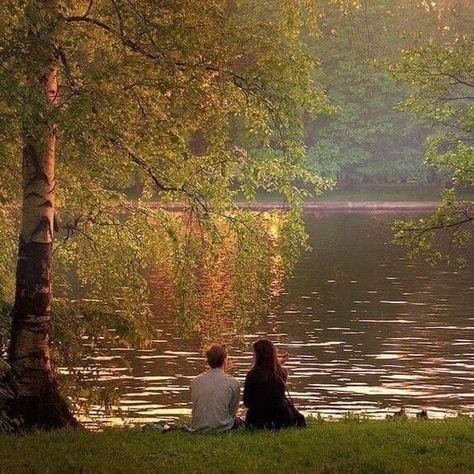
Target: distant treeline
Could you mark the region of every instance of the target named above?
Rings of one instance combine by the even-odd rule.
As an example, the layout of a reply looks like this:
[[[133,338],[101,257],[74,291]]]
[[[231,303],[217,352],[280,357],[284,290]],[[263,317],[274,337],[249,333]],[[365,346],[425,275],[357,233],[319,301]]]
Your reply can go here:
[[[311,42],[311,50],[320,63],[316,70],[316,82],[325,90],[328,97],[337,110],[330,116],[317,115],[308,117],[306,121],[306,141],[314,170],[325,176],[337,179],[339,184],[433,182],[446,179],[438,170],[424,164],[424,139],[434,130],[430,124],[416,121],[405,112],[397,109],[397,104],[410,93],[408,85],[395,82],[387,70],[386,63],[397,62],[403,49],[423,44],[431,37],[441,42],[450,40],[452,36],[466,30],[472,6],[468,0],[444,0],[434,3],[417,0],[362,0],[357,8],[344,8],[342,3],[326,0],[323,4],[322,35]]]

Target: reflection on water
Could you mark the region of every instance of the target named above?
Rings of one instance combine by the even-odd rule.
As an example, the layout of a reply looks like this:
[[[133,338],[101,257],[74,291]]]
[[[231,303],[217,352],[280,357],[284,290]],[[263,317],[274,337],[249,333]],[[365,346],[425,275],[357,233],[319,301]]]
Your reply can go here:
[[[350,411],[362,411],[370,416],[384,416],[386,412],[404,406],[410,411],[427,408],[432,416],[444,416],[457,410],[474,412],[474,283],[473,279],[474,251],[470,250],[468,269],[461,271],[451,268],[430,268],[420,262],[406,261],[401,250],[390,244],[390,224],[394,215],[340,214],[306,216],[307,226],[313,251],[303,256],[283,291],[276,291],[271,310],[266,319],[259,324],[254,333],[244,336],[244,344],[232,348],[233,372],[242,382],[252,361],[250,349],[253,340],[269,336],[281,351],[289,351],[290,390],[297,404],[308,413],[337,416]],[[161,317],[158,295],[156,305],[159,338],[149,350],[134,350],[116,347],[96,360],[110,369],[104,372],[103,380],[119,379],[125,394],[123,398],[124,418],[135,421],[148,421],[191,413],[188,388],[191,378],[204,369],[205,365],[199,353],[200,342],[197,338],[183,340],[170,319]],[[122,356],[131,362],[131,373],[120,365]]]

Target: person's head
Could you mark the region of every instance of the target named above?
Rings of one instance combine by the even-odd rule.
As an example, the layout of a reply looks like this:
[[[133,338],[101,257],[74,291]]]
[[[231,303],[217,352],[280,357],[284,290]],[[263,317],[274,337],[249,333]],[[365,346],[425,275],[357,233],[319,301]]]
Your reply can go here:
[[[206,352],[206,357],[209,367],[214,368],[221,368],[224,366],[227,355],[227,350],[225,346],[221,344],[217,343],[213,343],[207,347]]]
[[[263,339],[256,341],[253,345],[255,359],[254,368],[259,370],[261,372],[265,379],[277,379],[282,375],[283,371],[280,364],[275,347],[271,341],[267,339]]]

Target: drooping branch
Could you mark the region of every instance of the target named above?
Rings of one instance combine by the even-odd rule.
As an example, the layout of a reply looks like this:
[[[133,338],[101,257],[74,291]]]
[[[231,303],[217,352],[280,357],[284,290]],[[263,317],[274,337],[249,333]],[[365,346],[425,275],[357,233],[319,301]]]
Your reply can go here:
[[[123,19],[118,9],[116,9],[119,22],[118,30],[103,21],[87,16],[74,16],[64,17],[64,20],[69,23],[84,23],[92,25],[103,30],[112,36],[132,52],[139,54],[148,59],[157,62],[162,65],[169,66],[182,70],[198,68],[206,71],[215,73],[221,77],[228,77],[236,87],[240,89],[243,93],[252,95],[262,101],[272,117],[276,125],[279,121],[275,119],[274,107],[270,99],[266,97],[265,90],[257,85],[255,81],[252,81],[240,74],[225,67],[214,65],[202,60],[192,63],[186,63],[182,61],[172,61],[167,59],[163,53],[151,51],[143,45],[125,35],[123,24]]]
[[[86,16],[70,16],[68,17],[64,17],[64,20],[69,23],[84,23],[92,25],[101,29],[112,35],[113,37],[117,39],[126,47],[135,53],[139,53],[149,59],[166,63],[165,58],[160,54],[149,51],[132,39],[125,37],[123,31],[118,31],[109,25],[100,20]],[[179,63],[175,63],[177,66]]]
[[[422,229],[416,237],[420,237],[424,233],[437,230],[447,229],[458,228],[466,224],[474,221],[474,216],[470,216],[463,219],[448,223],[442,224],[431,225],[422,228]],[[409,231],[414,231],[419,230],[419,228],[405,229]]]
[[[93,4],[93,1],[95,0],[89,0],[89,4],[85,13],[84,12],[84,16],[88,16],[88,15],[92,8]]]
[[[194,203],[198,204],[206,214],[209,213],[209,207],[205,200],[204,196],[195,191],[191,190],[187,187],[185,185],[175,186],[164,184],[149,164],[135,152],[119,140],[111,137],[109,140],[114,147],[122,152],[135,164],[146,173],[160,191],[179,193],[184,195],[191,199]]]
[[[460,242],[459,238],[464,227],[474,223],[474,215],[472,206],[450,206],[441,208],[426,221],[422,220],[417,223],[412,221],[399,221],[395,223],[394,228],[396,232],[395,240],[398,244],[413,247],[413,251],[420,252],[425,252],[431,250],[431,242],[435,235],[443,235],[450,236],[450,242],[454,244],[454,239]]]
[[[55,48],[58,56],[64,69],[66,78],[74,91],[75,90],[77,89],[77,85],[76,81],[73,76],[71,68],[67,57],[65,52],[62,47],[59,45]]]

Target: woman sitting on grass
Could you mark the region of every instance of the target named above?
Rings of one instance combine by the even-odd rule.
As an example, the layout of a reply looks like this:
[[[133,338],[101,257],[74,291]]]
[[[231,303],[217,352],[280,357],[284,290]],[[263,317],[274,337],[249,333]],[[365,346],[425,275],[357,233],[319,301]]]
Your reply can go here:
[[[295,407],[290,399],[286,395],[287,389],[286,385],[287,371],[281,366],[289,358],[287,353],[279,360],[273,343],[266,338],[253,343],[255,361],[253,366],[246,376],[243,399],[245,405],[248,409],[245,422],[246,427],[250,429],[279,429],[289,427],[302,427],[307,426],[304,417]]]

